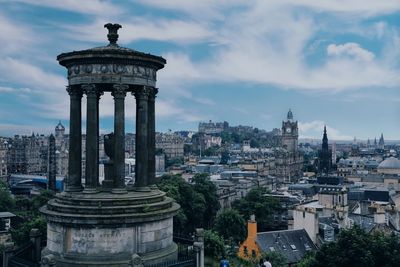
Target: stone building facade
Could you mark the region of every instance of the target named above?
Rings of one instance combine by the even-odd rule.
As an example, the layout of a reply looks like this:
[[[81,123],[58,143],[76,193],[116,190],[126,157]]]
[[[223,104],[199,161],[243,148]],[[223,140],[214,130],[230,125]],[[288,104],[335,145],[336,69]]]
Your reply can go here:
[[[5,179],[7,176],[7,156],[8,146],[8,142],[6,138],[0,138],[0,179]]]
[[[156,149],[161,149],[164,154],[165,154],[167,158],[171,159],[172,158],[180,158],[184,156],[184,146],[185,142],[183,138],[175,133],[169,133],[171,132],[163,134],[161,133],[156,133]]]
[[[223,131],[229,128],[229,126],[228,122],[224,121],[225,122],[212,122],[211,120],[208,122],[200,122],[198,126],[198,131],[199,133],[210,134],[219,134]]]
[[[287,120],[282,122],[282,128],[281,147],[275,151],[275,157],[276,175],[279,182],[289,183],[295,181],[301,177],[302,173],[303,161],[303,157],[302,153],[298,150],[298,122],[293,120],[293,114],[290,109],[287,115]]]

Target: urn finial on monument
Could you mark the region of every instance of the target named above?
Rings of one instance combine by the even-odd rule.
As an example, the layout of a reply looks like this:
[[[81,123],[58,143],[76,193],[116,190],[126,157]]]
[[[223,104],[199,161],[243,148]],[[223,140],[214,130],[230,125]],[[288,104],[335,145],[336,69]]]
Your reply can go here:
[[[108,29],[109,33],[107,35],[108,39],[110,42],[109,46],[110,45],[117,45],[117,41],[119,36],[118,34],[118,30],[123,27],[119,24],[116,24],[108,23],[103,26]]]

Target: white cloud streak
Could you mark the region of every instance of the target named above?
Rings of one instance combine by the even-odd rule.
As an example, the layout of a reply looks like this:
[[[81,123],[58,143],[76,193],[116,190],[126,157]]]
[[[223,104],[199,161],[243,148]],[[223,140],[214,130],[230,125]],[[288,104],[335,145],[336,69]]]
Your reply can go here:
[[[300,122],[298,123],[300,138],[315,138],[315,136],[321,136],[322,139],[322,137],[324,126],[326,126],[327,130],[328,139],[331,140],[351,140],[352,138],[351,136],[343,134],[339,130],[332,127],[326,124],[326,122],[321,120],[313,120],[315,121],[307,122]]]
[[[368,62],[372,61],[374,59],[375,55],[371,52],[360,47],[360,45],[356,43],[344,43],[346,44],[338,45],[332,44],[328,45],[327,49],[327,53],[328,55],[337,56],[348,56],[353,57],[356,59]]]
[[[94,15],[105,16],[116,15],[121,14],[123,10],[119,7],[110,1],[102,0],[65,0],[61,1],[47,0],[16,0],[14,1],[26,4],[44,7],[58,9],[78,13]]]

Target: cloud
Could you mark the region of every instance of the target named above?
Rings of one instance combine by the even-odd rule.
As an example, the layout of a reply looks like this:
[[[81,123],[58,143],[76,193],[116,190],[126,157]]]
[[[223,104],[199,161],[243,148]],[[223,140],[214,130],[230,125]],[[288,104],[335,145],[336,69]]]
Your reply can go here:
[[[368,62],[373,60],[375,56],[373,53],[360,47],[360,45],[356,43],[344,43],[346,44],[338,45],[332,44],[328,45],[327,50],[327,54],[333,56],[350,56],[356,59]]]
[[[63,77],[44,70],[39,67],[15,58],[7,57],[0,60],[0,72],[3,74],[0,77],[0,82],[3,81],[12,82],[16,84],[32,87],[41,91],[46,92],[53,92],[62,88],[67,84],[66,80],[67,79]]]
[[[233,15],[225,20],[221,26],[216,28],[216,34],[210,42],[218,44],[212,48],[212,52],[208,57],[194,60],[184,53],[167,53],[168,64],[166,70],[160,74],[160,80],[176,85],[198,83],[211,81],[222,82],[241,82],[277,86],[284,89],[313,90],[331,93],[346,90],[358,90],[374,86],[378,86],[384,88],[397,86],[400,82],[397,68],[391,64],[380,59],[375,59],[375,55],[354,42],[350,42],[338,45],[334,44],[329,45],[327,49],[328,57],[320,56],[323,60],[316,66],[309,63],[309,59],[304,51],[315,46],[311,41],[320,30],[328,30],[317,24],[312,15],[302,15],[301,11],[295,11],[284,5],[270,5],[264,1],[258,1],[254,6],[238,11]],[[392,34],[387,42],[394,39],[398,35]],[[395,51],[396,46],[392,44],[390,51]]]
[[[353,138],[352,137],[348,135],[342,134],[339,130],[327,125],[325,121],[317,120],[313,120],[315,121],[307,122],[299,122],[298,124],[300,136],[300,138],[322,138],[322,136],[324,127],[325,125],[327,129],[328,139],[331,140],[350,140]]]
[[[123,12],[122,8],[121,8],[116,5],[111,3],[111,1],[97,0],[87,0],[83,1],[79,0],[65,0],[61,1],[45,0],[16,0],[13,2],[18,2],[26,4],[38,6],[58,9],[67,11],[72,12],[95,15],[104,16],[117,15]]]
[[[0,93],[16,93],[21,94],[19,93],[26,94],[30,93],[33,91],[29,88],[20,88],[6,87],[0,86]]]
[[[138,0],[141,4],[163,9],[183,12],[189,14],[194,14],[199,16],[204,15],[211,15],[219,17],[223,17],[223,13],[229,8],[236,7],[242,7],[258,5],[262,3],[271,8],[282,7],[291,8],[300,7],[309,9],[319,13],[323,12],[347,14],[355,15],[365,17],[386,14],[390,14],[400,10],[400,6],[397,0],[392,0],[369,1],[361,0],[332,0],[326,1],[304,0],[272,0],[268,1],[262,0],[249,1],[243,0],[205,0],[201,1],[175,0],[163,1],[165,0]]]
[[[124,44],[139,40],[147,40],[171,42],[172,43],[188,44],[201,41],[206,41],[214,34],[206,25],[199,22],[190,21],[186,21],[178,19],[152,18],[150,17],[138,17],[134,18],[120,18],[119,21],[123,28],[119,31],[119,43]],[[68,38],[83,41],[91,41],[104,42],[106,39],[106,30],[100,31],[108,20],[100,18],[91,24],[77,25],[61,25],[61,27],[68,31],[65,34]]]
[[[34,125],[30,124],[12,124],[0,123],[0,132],[2,136],[26,135],[31,135],[32,133],[49,134],[53,132],[54,130],[54,125],[53,127],[48,125],[38,125],[36,122]]]
[[[201,121],[205,119],[204,117],[193,113],[192,111],[183,109],[177,105],[172,101],[164,100],[160,100],[156,102],[156,117],[163,118],[167,117],[171,117],[175,118],[178,122],[196,122]]]
[[[29,46],[33,45],[36,41],[36,37],[32,33],[31,29],[27,26],[22,24],[22,23],[11,20],[7,17],[4,14],[0,13],[0,23],[2,30],[0,38],[1,44],[0,55],[8,55],[16,53],[21,53],[29,49]]]
[[[8,87],[4,87],[0,86],[0,93],[12,93],[16,91],[16,89],[14,88]]]
[[[208,98],[194,97],[193,100],[198,103],[202,105],[211,106],[213,106],[217,104],[212,100]]]

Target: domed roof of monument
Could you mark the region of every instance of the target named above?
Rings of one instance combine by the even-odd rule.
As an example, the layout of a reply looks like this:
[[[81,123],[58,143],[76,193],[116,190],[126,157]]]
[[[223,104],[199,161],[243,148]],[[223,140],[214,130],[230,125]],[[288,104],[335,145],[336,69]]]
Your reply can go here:
[[[143,61],[155,64],[159,69],[163,68],[166,61],[164,58],[147,53],[142,52],[129,48],[118,46],[117,41],[119,36],[117,32],[119,28],[122,28],[122,26],[118,24],[114,24],[108,23],[103,26],[108,29],[109,33],[107,35],[108,39],[110,43],[104,46],[96,47],[84,50],[63,53],[57,56],[57,59],[61,65],[66,66],[75,63],[88,63],[94,60],[97,61],[106,60],[108,61],[117,59],[118,60],[130,60]]]
[[[388,158],[383,161],[378,165],[378,169],[400,169],[400,160],[396,158],[392,157],[391,157],[389,158]]]

